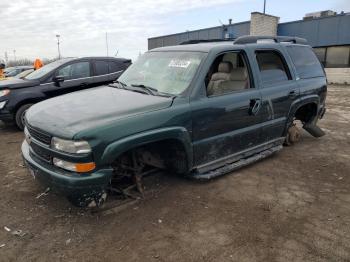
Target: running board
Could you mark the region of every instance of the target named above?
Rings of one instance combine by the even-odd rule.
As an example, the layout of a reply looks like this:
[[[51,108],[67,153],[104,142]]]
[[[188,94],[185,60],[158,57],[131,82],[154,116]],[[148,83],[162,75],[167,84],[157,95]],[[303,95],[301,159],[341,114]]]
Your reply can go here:
[[[280,151],[283,147],[282,145],[277,145],[265,150],[255,154],[249,157],[241,159],[237,161],[223,166],[213,170],[211,170],[205,173],[197,173],[195,172],[190,175],[192,178],[200,180],[208,180],[228,173],[236,170],[243,167],[260,160],[265,158],[271,155],[276,152]]]

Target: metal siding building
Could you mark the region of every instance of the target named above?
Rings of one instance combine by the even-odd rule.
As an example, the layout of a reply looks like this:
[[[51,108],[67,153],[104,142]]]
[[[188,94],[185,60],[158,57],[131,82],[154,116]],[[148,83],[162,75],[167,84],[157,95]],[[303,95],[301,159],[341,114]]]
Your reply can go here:
[[[286,36],[298,36],[306,39],[313,48],[318,58],[324,66],[330,83],[350,83],[350,13],[343,13],[341,14],[315,18],[315,17],[297,21],[275,24],[275,31],[277,28],[277,35]],[[163,36],[156,37],[148,39],[148,49],[152,49],[158,47],[177,45],[183,42],[191,40],[207,40],[231,38],[236,38],[243,35],[249,35],[252,28],[256,28],[256,23],[248,21],[239,23],[225,25],[198,30]],[[256,13],[260,16],[264,14],[253,12],[252,15]]]
[[[278,26],[278,35],[291,36],[299,36],[307,39],[311,46],[316,47],[342,45],[350,45],[350,14],[348,13],[338,15],[313,19],[311,20],[303,20],[284,23],[280,23]],[[231,38],[235,38],[244,35],[250,35],[250,21],[243,22],[204,29],[157,37],[149,38],[148,41],[148,49],[152,49],[158,47],[173,45],[177,45],[184,41],[193,40],[197,40],[220,39],[224,39],[227,35]]]
[[[314,19],[310,20],[304,20],[285,23],[279,24],[278,29],[278,35],[297,36],[302,37],[307,39],[311,46],[316,47],[329,46],[342,45],[346,45],[350,44],[350,15],[345,14],[343,15],[339,15]]]

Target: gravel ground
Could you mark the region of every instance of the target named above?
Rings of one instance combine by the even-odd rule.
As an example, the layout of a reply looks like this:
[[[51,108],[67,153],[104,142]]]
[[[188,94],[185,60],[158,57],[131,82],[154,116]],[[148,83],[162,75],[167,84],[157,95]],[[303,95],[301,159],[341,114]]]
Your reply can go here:
[[[64,198],[53,194],[37,197],[44,190],[27,172],[21,165],[20,145],[24,135],[14,128],[0,124],[0,261],[241,261],[350,261],[350,87],[331,86],[328,93],[327,104],[328,110],[320,125],[327,135],[317,140],[303,131],[301,142],[291,147],[287,147],[271,157],[230,174],[208,182],[199,182],[163,174],[146,180],[147,195],[145,200],[127,206],[123,209],[115,208],[97,213],[72,207]],[[13,235],[14,230],[22,230],[23,235]]]

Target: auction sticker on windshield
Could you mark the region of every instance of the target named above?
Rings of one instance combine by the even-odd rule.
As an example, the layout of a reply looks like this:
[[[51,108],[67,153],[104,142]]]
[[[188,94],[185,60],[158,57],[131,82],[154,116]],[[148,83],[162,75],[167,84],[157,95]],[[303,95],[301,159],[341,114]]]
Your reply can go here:
[[[174,59],[172,60],[171,60],[168,66],[169,67],[175,67],[186,68],[190,65],[191,61],[185,60]]]

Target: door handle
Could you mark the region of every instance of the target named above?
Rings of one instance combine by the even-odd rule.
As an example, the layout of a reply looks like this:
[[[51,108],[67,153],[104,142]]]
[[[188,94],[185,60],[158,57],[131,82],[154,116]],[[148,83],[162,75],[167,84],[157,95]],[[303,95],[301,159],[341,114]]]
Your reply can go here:
[[[258,98],[254,99],[252,99],[250,100],[249,115],[256,115],[259,111],[261,107],[261,100]]]

